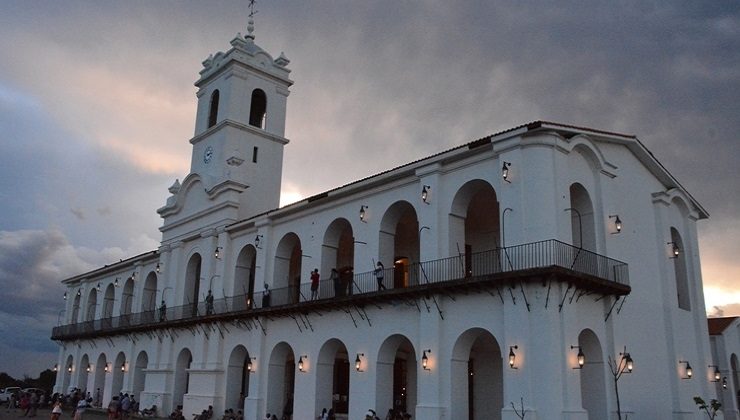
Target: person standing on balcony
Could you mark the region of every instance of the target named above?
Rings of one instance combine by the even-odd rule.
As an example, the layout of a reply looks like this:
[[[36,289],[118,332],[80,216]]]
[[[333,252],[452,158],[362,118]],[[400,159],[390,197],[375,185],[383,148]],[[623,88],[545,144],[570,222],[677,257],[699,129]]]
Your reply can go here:
[[[384,267],[381,261],[377,261],[377,266],[373,272],[376,278],[378,287],[378,291],[382,290],[386,290],[386,288],[383,283],[384,279]]]
[[[330,279],[333,285],[334,289],[334,296],[337,297],[341,295],[341,285],[339,273],[337,269],[336,268],[332,268],[331,270]]]
[[[271,293],[269,289],[269,287],[267,283],[264,284],[264,289],[262,297],[262,307],[265,308],[270,306],[271,302]]]
[[[214,312],[214,298],[211,290],[208,290],[208,293],[205,299],[206,307],[206,315],[212,315]]]
[[[166,312],[167,308],[164,300],[162,300],[159,309],[159,318],[160,322],[162,322],[166,321]]]
[[[311,300],[315,300],[317,299],[319,294],[318,291],[319,287],[320,275],[317,268],[315,268],[312,272],[310,277],[311,281]]]

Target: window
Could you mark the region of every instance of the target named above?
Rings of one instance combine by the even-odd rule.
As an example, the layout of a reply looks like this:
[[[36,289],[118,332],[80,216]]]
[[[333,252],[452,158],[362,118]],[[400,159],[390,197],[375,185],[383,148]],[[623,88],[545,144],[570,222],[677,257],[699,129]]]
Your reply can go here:
[[[677,293],[678,307],[685,310],[691,310],[691,304],[689,280],[686,264],[686,250],[684,247],[681,236],[676,228],[671,227],[670,232],[673,245],[677,246],[680,251],[678,255],[671,259],[673,261]]]
[[[220,95],[218,90],[215,90],[212,94],[210,104],[208,124],[208,128],[212,127],[217,123],[218,113],[219,99]]]
[[[265,93],[260,89],[255,89],[252,93],[251,102],[249,124],[256,127],[263,128],[264,130],[264,122],[266,117],[266,113],[267,99]]]

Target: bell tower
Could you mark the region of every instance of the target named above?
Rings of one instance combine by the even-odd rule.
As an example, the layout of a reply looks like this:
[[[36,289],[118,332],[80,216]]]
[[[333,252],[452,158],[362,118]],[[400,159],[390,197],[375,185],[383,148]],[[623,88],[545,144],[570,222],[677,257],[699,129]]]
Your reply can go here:
[[[163,240],[200,228],[221,225],[251,217],[279,206],[282,171],[283,148],[289,141],[284,137],[287,99],[292,82],[289,78],[288,60],[282,52],[276,59],[254,43],[254,22],[250,13],[247,36],[238,35],[231,41],[231,48],[226,52],[213,53],[205,60],[199,78],[195,83],[198,98],[194,137],[190,140],[192,151],[190,174],[181,183],[177,182],[169,189],[172,195],[158,212],[164,220],[162,228]],[[170,236],[167,232],[176,226]]]

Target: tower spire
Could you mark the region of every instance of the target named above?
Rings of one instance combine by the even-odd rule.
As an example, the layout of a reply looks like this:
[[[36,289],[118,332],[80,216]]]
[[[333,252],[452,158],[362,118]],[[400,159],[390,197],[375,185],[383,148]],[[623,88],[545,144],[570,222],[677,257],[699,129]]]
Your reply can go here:
[[[249,0],[249,6],[250,10],[248,24],[247,29],[248,33],[245,37],[245,38],[254,40],[255,37],[253,31],[254,33],[254,16],[257,12],[257,10],[255,10],[255,0]]]

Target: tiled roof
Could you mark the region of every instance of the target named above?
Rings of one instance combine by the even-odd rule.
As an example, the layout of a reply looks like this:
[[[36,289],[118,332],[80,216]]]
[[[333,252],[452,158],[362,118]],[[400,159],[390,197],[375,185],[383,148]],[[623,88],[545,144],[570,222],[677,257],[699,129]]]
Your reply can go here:
[[[733,317],[707,318],[708,324],[709,335],[718,335],[722,334],[727,327],[735,320],[740,317],[735,316]]]

